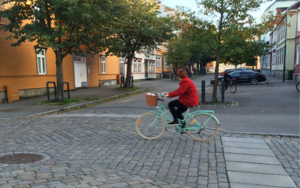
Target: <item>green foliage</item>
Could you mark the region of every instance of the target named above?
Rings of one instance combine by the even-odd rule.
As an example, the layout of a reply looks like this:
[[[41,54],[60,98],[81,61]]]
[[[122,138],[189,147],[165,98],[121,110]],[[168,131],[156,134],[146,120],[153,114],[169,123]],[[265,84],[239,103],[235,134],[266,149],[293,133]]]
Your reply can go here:
[[[152,0],[131,0],[125,2],[124,7],[126,10],[126,14],[122,14],[118,19],[120,22],[112,26],[113,30],[115,31],[115,35],[106,40],[106,44],[109,48],[106,54],[111,54],[126,58],[127,60],[127,77],[125,87],[129,87],[130,84],[131,68],[132,61],[136,53],[145,53],[149,55],[155,48],[158,45],[168,41],[173,35],[173,23],[170,17],[159,17],[159,7],[156,1]]]

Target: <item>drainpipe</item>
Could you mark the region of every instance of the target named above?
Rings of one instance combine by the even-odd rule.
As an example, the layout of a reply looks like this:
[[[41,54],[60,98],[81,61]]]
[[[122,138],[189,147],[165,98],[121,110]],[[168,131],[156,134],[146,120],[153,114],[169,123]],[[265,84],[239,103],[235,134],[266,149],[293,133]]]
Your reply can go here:
[[[283,82],[285,82],[285,78],[286,64],[286,53],[287,49],[286,45],[287,41],[287,20],[288,16],[286,14],[286,24],[285,39],[285,45],[284,54],[284,58],[283,73]],[[288,12],[288,9],[287,10]]]

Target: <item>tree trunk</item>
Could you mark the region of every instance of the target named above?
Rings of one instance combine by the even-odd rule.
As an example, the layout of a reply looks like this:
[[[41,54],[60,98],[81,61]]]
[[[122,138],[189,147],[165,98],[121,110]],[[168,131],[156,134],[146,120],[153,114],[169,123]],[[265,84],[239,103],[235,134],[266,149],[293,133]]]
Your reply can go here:
[[[127,67],[126,80],[124,86],[126,88],[130,88],[131,86],[131,72],[133,56],[131,54],[127,59]]]
[[[57,92],[55,97],[57,101],[58,100],[61,101],[62,99],[61,95],[63,91],[61,86],[63,82],[63,72],[62,61],[63,61],[62,57],[62,53],[60,50],[55,53],[56,55],[56,76]]]
[[[220,46],[217,50],[216,57],[216,65],[215,69],[214,82],[213,90],[212,101],[213,103],[217,102],[217,89],[218,77],[219,71],[220,55],[221,49]]]

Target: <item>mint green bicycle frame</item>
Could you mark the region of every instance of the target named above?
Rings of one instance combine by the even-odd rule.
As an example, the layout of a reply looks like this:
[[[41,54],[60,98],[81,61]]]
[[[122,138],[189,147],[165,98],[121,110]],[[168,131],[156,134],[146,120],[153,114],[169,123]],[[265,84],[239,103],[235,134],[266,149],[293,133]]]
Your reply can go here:
[[[191,118],[193,118],[194,115],[203,114],[208,115],[209,117],[205,122],[201,124],[197,121],[195,121],[196,123],[196,125],[191,125],[190,123],[189,128],[182,128],[185,130],[198,129],[202,129],[211,118],[214,117],[214,111],[206,110],[198,110],[194,112],[190,113],[189,112],[189,107],[188,110],[187,110],[183,120],[179,120],[182,122],[184,122],[187,118],[187,122],[186,120],[187,124]],[[159,116],[161,116],[166,123],[166,130],[168,127],[167,120],[172,121],[173,118],[172,117],[171,113],[165,108],[164,104],[161,104],[160,107],[157,107],[157,111],[149,111],[152,113],[156,113],[156,115],[155,119],[151,125],[149,126],[153,126]],[[215,118],[218,124],[220,125],[220,124],[217,118]],[[183,129],[177,125],[176,127],[180,129]]]

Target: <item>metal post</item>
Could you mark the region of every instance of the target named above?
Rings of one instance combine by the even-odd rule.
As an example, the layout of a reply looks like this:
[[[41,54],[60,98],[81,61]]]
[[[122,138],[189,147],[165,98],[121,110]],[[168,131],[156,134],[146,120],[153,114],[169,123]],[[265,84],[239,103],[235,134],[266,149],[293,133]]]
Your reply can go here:
[[[61,87],[62,91],[62,95],[61,93],[62,97],[62,102],[64,102],[64,84],[68,84],[67,85],[68,99],[70,99],[70,94],[69,87],[69,83],[67,82],[63,82]]]
[[[202,80],[201,87],[202,87],[201,96],[201,103],[204,104],[205,102],[205,80]]]
[[[50,101],[50,95],[49,88],[49,84],[52,83],[54,84],[54,92],[56,97],[56,86],[55,82],[51,81],[46,83],[47,93],[47,98],[49,103]]]
[[[224,83],[224,79],[222,79],[221,84],[221,95],[222,103],[224,103],[224,96],[225,92]]]
[[[286,24],[285,37],[285,41],[284,54],[284,58],[283,73],[283,82],[285,82],[285,78],[286,64],[286,54],[287,46],[286,48],[287,36],[287,20],[288,16],[286,16]],[[288,13],[288,10],[287,11]]]

